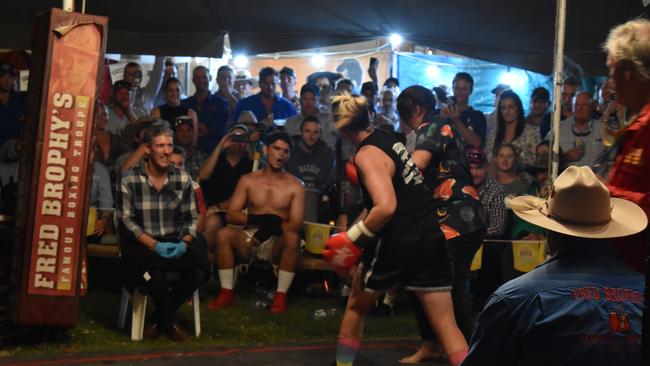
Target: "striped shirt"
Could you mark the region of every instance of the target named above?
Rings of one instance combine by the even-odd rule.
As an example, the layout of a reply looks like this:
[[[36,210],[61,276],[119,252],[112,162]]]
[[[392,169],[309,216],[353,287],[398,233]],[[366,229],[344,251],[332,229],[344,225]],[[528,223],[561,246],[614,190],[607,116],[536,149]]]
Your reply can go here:
[[[144,233],[156,238],[176,235],[179,239],[183,236],[188,234],[195,237],[198,215],[192,180],[189,174],[170,165],[167,178],[161,190],[157,191],[148,177],[145,167],[145,162],[141,162],[139,165],[123,173],[118,189],[117,198],[117,211],[118,217],[129,231],[137,238]]]

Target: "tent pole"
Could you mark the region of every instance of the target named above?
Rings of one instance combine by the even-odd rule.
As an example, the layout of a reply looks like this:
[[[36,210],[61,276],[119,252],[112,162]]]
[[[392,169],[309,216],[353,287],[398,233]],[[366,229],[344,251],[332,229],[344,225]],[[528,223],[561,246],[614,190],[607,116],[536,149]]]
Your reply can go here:
[[[560,128],[561,108],[561,90],[563,82],[563,65],[566,17],[566,6],[567,0],[557,0],[556,5],[556,21],[554,53],[554,77],[552,131],[553,131],[551,155],[551,181],[553,181],[558,177],[560,152],[559,143]]]

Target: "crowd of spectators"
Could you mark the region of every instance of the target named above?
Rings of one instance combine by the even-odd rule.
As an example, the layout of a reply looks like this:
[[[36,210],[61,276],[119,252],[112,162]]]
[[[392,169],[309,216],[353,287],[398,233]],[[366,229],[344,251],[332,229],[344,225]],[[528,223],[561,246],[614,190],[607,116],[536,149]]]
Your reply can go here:
[[[217,92],[211,92],[212,75],[207,67],[197,65],[191,73],[196,93],[186,97],[174,63],[157,60],[147,86],[141,85],[143,68],[132,61],[124,67],[123,79],[113,83],[109,103],[96,105],[93,185],[90,204],[98,210],[94,226],[89,232],[89,241],[100,241],[113,227],[115,202],[123,202],[117,182],[149,157],[145,134],[153,128],[167,127],[172,130],[176,154],[183,157],[182,167],[195,182],[195,207],[205,207],[198,232],[206,239],[211,266],[216,265],[217,232],[227,224],[225,212],[240,178],[265,164],[262,148],[264,137],[274,131],[286,131],[293,141],[285,169],[304,183],[304,222],[332,223],[342,229],[360,213],[360,192],[347,181],[341,169],[354,152],[354,145],[337,135],[330,109],[330,97],[344,93],[354,94],[357,89],[354,81],[341,77],[332,84],[328,78],[318,78],[297,88],[299,80],[293,68],[285,67],[278,71],[270,67],[261,68],[256,79],[244,70],[237,71],[226,65],[219,68],[216,76]],[[509,195],[533,194],[543,196],[547,194],[549,142],[552,138],[549,91],[542,87],[535,88],[530,96],[530,113],[526,117],[522,98],[507,85],[499,84],[492,89],[495,99],[495,110],[485,114],[471,107],[471,96],[475,87],[472,75],[461,71],[455,77],[451,86],[437,85],[433,87],[434,105],[428,106],[424,122],[444,125],[455,139],[455,158],[478,200],[487,222],[486,239],[543,239],[543,230],[517,220],[504,206],[504,198]],[[611,85],[606,81],[597,96],[581,89],[579,80],[567,78],[562,89],[562,118],[559,135],[561,168],[571,165],[596,167],[604,177],[611,159],[609,137],[625,118],[625,111],[610,97]],[[23,96],[15,90],[15,76],[9,64],[0,66],[0,136],[2,165],[1,184],[6,187],[19,159],[21,146],[19,134],[25,104]],[[418,132],[401,118],[398,102],[401,92],[398,78],[389,78],[380,86],[374,65],[368,70],[371,81],[363,83],[358,90],[369,101],[370,119],[376,127],[398,134],[410,152],[414,150]],[[428,187],[439,196],[445,187]]]

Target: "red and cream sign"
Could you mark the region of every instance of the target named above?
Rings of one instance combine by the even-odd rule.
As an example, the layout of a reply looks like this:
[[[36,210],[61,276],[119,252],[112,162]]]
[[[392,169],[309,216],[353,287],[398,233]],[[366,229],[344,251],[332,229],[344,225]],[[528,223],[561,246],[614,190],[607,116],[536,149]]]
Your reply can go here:
[[[29,274],[28,295],[75,296],[76,292],[80,262],[79,249],[81,238],[85,233],[83,212],[86,189],[91,188],[85,186],[90,149],[99,52],[101,48],[101,34],[95,24],[76,25],[54,40],[52,46],[52,60],[45,112],[46,123],[44,127],[40,165],[35,167],[39,173],[36,207]]]

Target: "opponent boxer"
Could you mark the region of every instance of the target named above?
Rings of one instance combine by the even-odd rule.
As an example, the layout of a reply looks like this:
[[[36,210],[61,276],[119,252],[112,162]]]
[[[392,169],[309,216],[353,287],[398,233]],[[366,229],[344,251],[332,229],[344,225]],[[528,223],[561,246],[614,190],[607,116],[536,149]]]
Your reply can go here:
[[[298,260],[300,240],[299,233],[303,218],[304,202],[304,188],[301,182],[283,168],[288,157],[292,141],[286,132],[275,132],[268,135],[265,140],[264,152],[268,161],[264,168],[241,177],[229,202],[225,220],[231,225],[242,225],[244,229],[227,226],[217,232],[217,264],[221,290],[219,296],[206,307],[213,309],[221,309],[234,304],[234,276],[235,256],[240,263],[249,263],[253,258],[268,261],[275,265],[279,265],[277,289],[270,311],[275,314],[283,313],[287,310],[286,294],[293,280],[295,268]],[[249,211],[243,214],[244,207]]]
[[[455,125],[449,120],[438,119],[431,122],[427,117],[435,106],[435,99],[431,90],[418,85],[407,87],[399,96],[397,106],[401,119],[417,132],[416,148],[412,154],[413,161],[423,173],[425,185],[430,188],[439,203],[436,213],[447,242],[447,248],[451,259],[453,271],[452,298],[455,318],[465,338],[469,343],[473,328],[470,301],[465,294],[465,284],[469,276],[471,263],[484,238],[486,223],[485,213],[475,189],[465,153],[465,145]],[[414,354],[401,360],[402,363],[417,363],[428,358],[435,358],[438,347],[434,335],[420,306],[416,303],[414,309],[423,341],[422,347]]]
[[[341,325],[337,346],[336,366],[351,365],[359,348],[363,329],[364,318],[380,294],[391,288],[402,286],[415,293],[422,304],[432,327],[439,338],[451,365],[459,365],[467,354],[467,344],[455,321],[450,293],[452,276],[444,238],[439,228],[432,197],[423,184],[423,178],[403,145],[392,134],[371,127],[366,98],[343,95],[334,98],[332,107],[336,128],[342,135],[359,146],[353,160],[355,165],[346,167],[350,180],[360,184],[367,213],[345,232],[336,234],[328,240],[323,256],[337,273],[344,275],[350,274],[361,258],[361,263],[354,272],[353,286]]]

